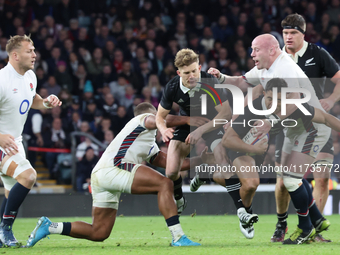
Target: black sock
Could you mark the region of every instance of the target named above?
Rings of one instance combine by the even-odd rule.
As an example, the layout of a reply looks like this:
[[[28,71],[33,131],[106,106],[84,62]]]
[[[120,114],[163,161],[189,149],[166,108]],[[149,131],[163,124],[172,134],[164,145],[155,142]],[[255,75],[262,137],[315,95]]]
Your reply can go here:
[[[3,220],[3,216],[7,202],[7,199],[4,195],[4,198],[2,202],[1,209],[0,208],[1,222]]]
[[[252,207],[252,203],[249,207],[245,207],[245,210],[248,212],[246,213],[252,214],[253,212]]]
[[[179,220],[179,215],[176,215],[171,217],[167,219],[166,220],[167,226],[169,227],[180,223]]]
[[[62,235],[64,235],[69,236],[71,229],[71,223],[69,222],[63,222],[63,230],[61,234]]]
[[[236,209],[238,209],[244,206],[241,199],[239,191],[240,191],[241,184],[238,178],[232,178],[228,179],[225,179],[226,188],[228,193],[232,198],[234,202]]]
[[[178,200],[182,198],[183,197],[182,186],[182,177],[180,176],[178,180],[173,181],[174,183],[174,194],[175,200]]]
[[[9,194],[2,221],[4,225],[12,226],[13,224],[19,208],[26,197],[30,190],[25,187],[19,183],[17,182],[12,188],[9,193]]]
[[[282,225],[288,226],[287,225],[288,212],[286,212],[282,214],[277,213],[278,223],[280,223]]]
[[[292,201],[297,212],[299,218],[299,222],[298,227],[304,231],[304,232],[308,232],[312,229],[312,224],[309,216],[308,201],[308,194],[304,185],[301,185],[298,189],[292,192],[289,192]]]
[[[323,219],[323,217],[321,213],[317,207],[314,199],[312,193],[312,191],[309,184],[307,180],[303,179],[303,184],[308,194],[308,202],[310,218],[313,225],[316,226],[320,219]]]

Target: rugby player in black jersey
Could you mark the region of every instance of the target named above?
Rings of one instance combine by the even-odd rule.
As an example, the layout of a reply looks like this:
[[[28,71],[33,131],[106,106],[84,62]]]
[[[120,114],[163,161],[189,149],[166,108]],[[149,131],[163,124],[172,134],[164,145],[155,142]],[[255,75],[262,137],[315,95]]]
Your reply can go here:
[[[174,184],[174,194],[179,214],[186,207],[186,202],[183,196],[182,189],[182,180],[179,171],[185,157],[189,154],[192,147],[201,137],[206,140],[206,144],[214,153],[216,160],[220,159],[221,161],[226,160],[225,150],[222,147],[220,142],[224,133],[222,126],[218,127],[213,125],[213,120],[207,123],[194,130],[190,130],[190,125],[183,125],[178,127],[174,130],[166,127],[165,119],[171,109],[174,102],[180,106],[180,115],[187,116],[201,116],[201,99],[202,95],[207,93],[202,88],[206,89],[206,85],[213,88],[215,84],[219,83],[214,76],[202,71],[199,62],[198,56],[192,49],[182,49],[176,54],[175,61],[175,65],[178,69],[177,76],[170,80],[166,86],[157,112],[156,121],[157,126],[162,135],[163,142],[169,142],[168,155],[166,167],[166,176],[173,180]],[[231,111],[225,94],[222,89],[216,89],[216,94],[220,97],[216,106],[213,99],[207,96],[207,107],[208,111],[206,117],[210,119],[231,119]]]
[[[303,17],[298,14],[289,14],[281,23],[283,30],[283,36],[285,44],[283,51],[287,52],[308,77],[309,77],[322,106],[328,112],[340,98],[340,73],[338,64],[326,50],[312,43],[309,43],[304,40],[304,35],[306,27],[306,23]],[[315,185],[313,193],[318,209],[323,212],[329,193],[328,185],[330,176],[330,169],[326,166],[332,164],[334,159],[333,152],[333,142],[330,136],[328,141],[317,156],[313,164],[322,166],[320,171],[313,171],[313,175],[315,180]],[[289,206],[290,197],[283,183],[282,176],[278,173],[275,193],[277,214],[278,220],[275,231],[271,239],[272,242],[280,242],[284,240],[285,233],[287,230],[288,205]],[[281,159],[283,140],[284,136],[282,132],[276,136],[275,162],[277,166],[281,164]],[[328,98],[324,98],[324,90],[326,81],[325,77],[330,78],[331,81],[336,84],[333,92]],[[315,240],[323,242],[330,242],[320,235],[316,235]]]

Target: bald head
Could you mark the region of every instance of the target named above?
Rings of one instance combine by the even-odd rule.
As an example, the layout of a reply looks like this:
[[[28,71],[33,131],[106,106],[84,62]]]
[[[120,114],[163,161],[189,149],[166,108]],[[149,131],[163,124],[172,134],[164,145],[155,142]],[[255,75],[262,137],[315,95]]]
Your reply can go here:
[[[273,47],[275,48],[279,48],[279,43],[275,37],[273,35],[269,34],[264,34],[257,36],[253,41],[254,44],[255,42],[265,48],[269,48]]]
[[[269,34],[258,35],[253,41],[252,44],[252,52],[251,56],[255,62],[255,64],[259,70],[264,68],[269,69],[272,64],[281,53],[281,50],[279,46],[279,42],[277,40],[273,35]]]

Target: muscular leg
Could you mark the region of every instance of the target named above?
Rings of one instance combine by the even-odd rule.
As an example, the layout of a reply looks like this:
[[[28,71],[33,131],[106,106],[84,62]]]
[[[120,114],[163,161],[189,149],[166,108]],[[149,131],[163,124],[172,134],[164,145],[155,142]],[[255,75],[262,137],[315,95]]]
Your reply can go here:
[[[290,200],[290,196],[289,193],[283,183],[282,173],[277,176],[275,190],[276,208],[277,214],[283,214],[287,212],[288,210]],[[288,156],[289,154],[283,152],[283,158]],[[277,164],[275,161],[275,165],[278,166],[280,166],[280,164]]]
[[[173,183],[170,179],[166,178],[159,173],[148,167],[144,166],[140,166],[137,170],[135,174],[134,180],[131,187],[131,194],[157,194],[158,198],[158,203],[159,209],[162,214],[166,219],[171,217],[177,215],[177,208],[174,201],[173,192],[174,188]]]
[[[233,161],[233,165],[236,167],[238,176],[242,185],[240,189],[240,195],[242,199],[243,204],[246,208],[250,207],[257,188],[259,184],[259,176],[257,172],[253,171],[247,172],[243,172],[241,171],[241,167],[250,167],[255,166],[255,161],[252,157],[248,156],[242,156],[237,158]]]
[[[93,241],[103,241],[109,237],[115,222],[117,210],[110,208],[105,208],[93,207],[92,211],[92,215],[93,223],[91,224],[85,222],[79,221],[71,223],[71,230],[69,234],[65,234],[72,237],[85,239]]]
[[[320,165],[320,169],[317,165],[314,169],[319,171],[314,171],[313,174],[315,182],[315,186],[313,192],[313,196],[315,200],[317,206],[320,212],[322,213],[323,211],[329,195],[329,187],[330,170],[328,167],[324,166],[324,160],[329,158],[329,162],[333,162],[334,155],[328,153],[320,152],[313,163],[318,164],[317,160],[322,160],[322,165]]]
[[[186,156],[190,153],[191,147],[191,146],[186,144],[183,142],[176,140],[171,140],[169,146],[167,155],[166,170],[166,176],[171,179],[174,183],[174,195],[176,200],[180,200],[183,196],[182,191],[182,180],[179,173],[184,160]]]

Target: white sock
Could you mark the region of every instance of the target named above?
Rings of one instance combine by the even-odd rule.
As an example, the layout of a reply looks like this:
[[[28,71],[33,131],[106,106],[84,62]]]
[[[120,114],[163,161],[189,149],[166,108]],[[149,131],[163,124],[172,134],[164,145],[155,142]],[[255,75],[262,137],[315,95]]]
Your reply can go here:
[[[49,225],[49,230],[50,234],[61,234],[63,230],[63,224],[62,222],[56,223],[57,222],[52,222],[50,226]]]
[[[184,233],[182,229],[180,224],[175,224],[177,225],[170,226],[168,227],[171,234],[174,242],[177,242],[181,237],[182,235],[183,237]]]

